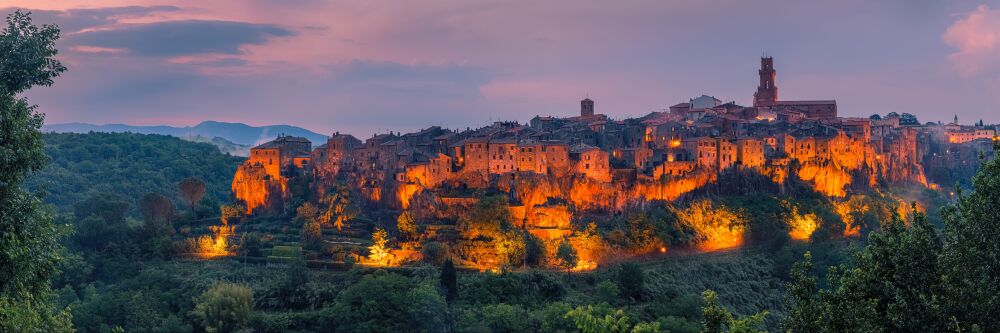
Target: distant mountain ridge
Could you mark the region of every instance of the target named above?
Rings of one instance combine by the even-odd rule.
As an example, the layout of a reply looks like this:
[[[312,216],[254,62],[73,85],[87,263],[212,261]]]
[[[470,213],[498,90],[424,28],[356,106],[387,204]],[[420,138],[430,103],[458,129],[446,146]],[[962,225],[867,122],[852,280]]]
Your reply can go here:
[[[99,125],[84,123],[47,124],[42,127],[42,132],[73,133],[102,132],[129,132],[143,134],[158,134],[174,136],[179,138],[194,137],[205,137],[210,138],[219,137],[236,144],[253,146],[270,140],[282,134],[286,135],[304,137],[312,141],[315,146],[326,142],[327,136],[299,127],[288,125],[273,125],[256,127],[240,123],[233,123],[213,121],[205,121],[193,126],[180,127],[166,126],[140,126],[121,124],[111,124]]]

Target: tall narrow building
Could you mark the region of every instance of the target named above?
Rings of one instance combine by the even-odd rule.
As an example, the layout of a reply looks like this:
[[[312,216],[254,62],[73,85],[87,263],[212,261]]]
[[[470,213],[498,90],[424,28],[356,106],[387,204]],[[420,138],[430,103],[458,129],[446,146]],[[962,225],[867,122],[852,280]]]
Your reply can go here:
[[[776,76],[776,71],[774,70],[772,57],[761,57],[761,67],[759,71],[760,83],[754,96],[754,105],[755,107],[776,105],[778,100],[778,89],[775,84]]]
[[[585,99],[581,101],[581,116],[583,117],[594,116],[595,112],[594,111],[594,101],[588,98],[585,98]]]

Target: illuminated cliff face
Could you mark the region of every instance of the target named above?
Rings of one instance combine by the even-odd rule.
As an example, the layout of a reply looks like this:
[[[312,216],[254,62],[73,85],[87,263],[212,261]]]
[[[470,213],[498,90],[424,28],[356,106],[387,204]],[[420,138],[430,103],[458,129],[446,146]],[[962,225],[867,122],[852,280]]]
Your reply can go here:
[[[423,187],[417,184],[410,184],[400,184],[397,190],[397,199],[400,204],[402,209],[408,209],[413,198],[422,191]]]
[[[677,215],[680,223],[696,231],[698,240],[697,247],[703,251],[712,251],[729,248],[737,247],[743,244],[743,235],[746,223],[745,219],[741,214],[721,205],[714,205],[710,200],[700,200],[692,203],[688,208],[678,210]]]
[[[661,200],[672,201],[684,194],[694,190],[716,180],[716,173],[701,171],[697,171],[680,178],[669,178],[665,180],[655,180],[651,182],[639,182],[634,188],[633,198],[637,199],[652,200]]]
[[[816,191],[825,195],[833,197],[845,197],[847,192],[843,189],[852,182],[852,176],[843,168],[838,167],[835,163],[819,163],[810,161],[802,164],[798,172],[798,176],[803,180],[812,182]]]
[[[246,208],[246,214],[252,214],[254,210],[263,207],[270,207],[283,197],[287,195],[287,179],[282,178],[276,179],[270,177],[265,169],[259,166],[244,164],[237,169],[232,185],[232,190],[236,198],[244,203]]]

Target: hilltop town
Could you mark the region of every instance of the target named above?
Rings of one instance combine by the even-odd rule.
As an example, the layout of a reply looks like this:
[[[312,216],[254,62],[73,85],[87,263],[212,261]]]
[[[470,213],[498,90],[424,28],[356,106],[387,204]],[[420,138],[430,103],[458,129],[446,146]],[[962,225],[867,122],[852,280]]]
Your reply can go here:
[[[642,117],[618,120],[599,113],[594,99],[581,100],[579,115],[567,117],[534,117],[526,124],[503,120],[481,128],[456,131],[435,126],[416,132],[378,134],[364,140],[339,132],[317,146],[305,138],[284,136],[251,149],[250,157],[238,168],[231,187],[236,198],[243,204],[247,215],[276,212],[305,201],[329,207],[327,219],[337,219],[338,228],[353,217],[331,204],[330,193],[342,193],[367,211],[392,211],[419,221],[425,232],[411,240],[432,239],[455,228],[455,221],[472,208],[483,193],[502,194],[514,225],[546,242],[553,250],[560,240],[579,236],[583,227],[572,225],[582,217],[619,214],[630,207],[657,200],[673,201],[708,187],[742,193],[764,192],[783,193],[790,183],[800,183],[846,207],[849,197],[896,185],[937,189],[955,184],[948,174],[991,147],[997,136],[993,127],[956,124],[919,123],[913,115],[892,113],[865,118],[839,117],[836,100],[780,100],[774,58],[766,57],[760,61],[759,82],[750,107],[703,95]],[[702,236],[702,248],[713,249],[739,245],[742,236],[737,229],[714,236]],[[852,225],[844,208],[844,236],[856,235],[860,226]],[[481,266],[491,255],[478,255],[465,258]],[[816,227],[814,222],[797,236],[806,239]],[[422,242],[410,242],[409,249],[418,251]]]

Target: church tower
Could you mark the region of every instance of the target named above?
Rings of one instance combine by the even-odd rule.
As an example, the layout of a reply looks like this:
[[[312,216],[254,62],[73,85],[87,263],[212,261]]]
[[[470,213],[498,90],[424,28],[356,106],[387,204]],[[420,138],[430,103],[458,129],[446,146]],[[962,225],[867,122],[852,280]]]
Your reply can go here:
[[[774,70],[772,57],[761,57],[761,67],[759,71],[760,83],[754,96],[754,106],[772,106],[776,104],[778,100],[778,89],[775,84],[776,76],[776,71]]]
[[[582,117],[593,116],[594,114],[594,101],[588,98],[585,98],[585,99],[581,101],[581,115]]]

